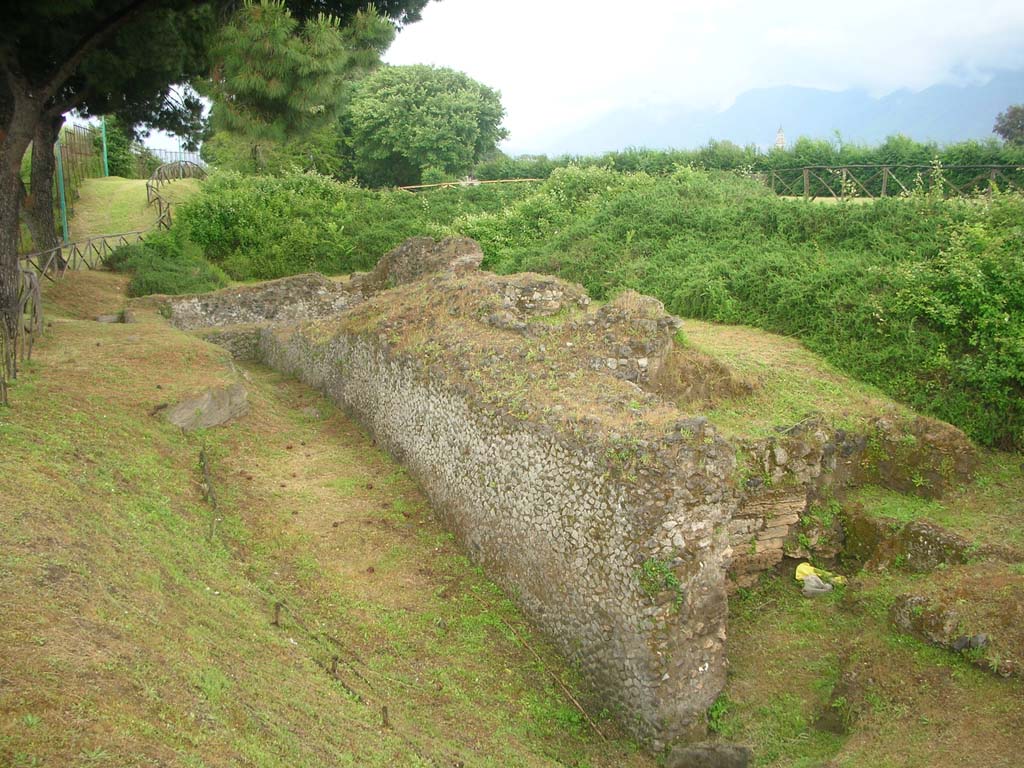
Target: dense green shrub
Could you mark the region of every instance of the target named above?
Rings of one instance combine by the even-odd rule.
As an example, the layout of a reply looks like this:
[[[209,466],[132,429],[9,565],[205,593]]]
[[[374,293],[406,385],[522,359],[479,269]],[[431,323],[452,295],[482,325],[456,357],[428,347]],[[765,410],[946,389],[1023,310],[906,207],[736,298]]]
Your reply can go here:
[[[595,298],[603,298],[624,287],[659,296],[673,313],[723,322],[749,324],[796,337],[846,370],[921,410],[953,422],[984,444],[1024,448],[1024,197],[999,193],[990,200],[943,200],[925,195],[860,204],[820,204],[774,198],[761,184],[732,175],[678,169],[669,176],[621,175],[609,180],[604,170],[570,168],[557,170],[538,191],[496,214],[464,216],[452,228],[479,239],[484,247],[487,267],[504,272],[527,270],[551,272],[584,284]],[[568,180],[585,194],[565,198]]]
[[[128,295],[141,296],[153,294],[168,294],[172,295],[205,292],[225,287],[230,283],[224,272],[204,259],[195,245],[182,240],[177,232],[161,232],[150,235],[145,241],[115,249],[106,260],[106,266],[115,271],[132,273],[132,278],[128,287]]]
[[[145,249],[142,242],[119,246],[112,251],[107,257],[104,263],[107,268],[115,272],[127,272],[131,271],[131,263],[135,260],[140,258],[144,255]]]
[[[381,256],[410,236],[436,233],[441,225],[448,225],[458,216],[481,211],[494,211],[531,191],[526,185],[500,185],[437,190],[416,194],[403,191],[369,191],[313,173],[294,173],[276,177],[218,173],[205,182],[200,193],[177,209],[177,226],[188,232],[188,237],[202,248],[207,258],[225,269],[235,279],[266,279],[313,270],[331,274],[370,269]]]
[[[132,150],[132,139],[124,129],[117,118],[112,116],[106,119],[106,132],[107,158],[109,175],[127,178],[135,178],[138,174],[138,164]],[[103,142],[101,132],[97,131],[93,138],[97,152],[102,153]]]

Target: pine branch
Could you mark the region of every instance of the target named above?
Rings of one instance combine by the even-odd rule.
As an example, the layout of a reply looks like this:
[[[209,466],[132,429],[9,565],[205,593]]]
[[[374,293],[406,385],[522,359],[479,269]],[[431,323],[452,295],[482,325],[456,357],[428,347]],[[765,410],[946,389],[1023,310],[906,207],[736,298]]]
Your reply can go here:
[[[113,34],[146,11],[159,5],[159,0],[133,0],[121,10],[99,21],[94,28],[82,37],[63,62],[41,86],[39,96],[42,101],[52,99],[63,84],[73,76],[78,67],[86,57]]]

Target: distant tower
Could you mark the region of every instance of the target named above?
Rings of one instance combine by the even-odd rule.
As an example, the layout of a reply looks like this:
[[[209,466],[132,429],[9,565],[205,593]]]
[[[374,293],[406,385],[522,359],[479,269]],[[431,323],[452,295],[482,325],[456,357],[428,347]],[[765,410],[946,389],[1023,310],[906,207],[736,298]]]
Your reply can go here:
[[[776,137],[775,144],[776,149],[784,150],[786,146],[786,141],[784,132],[781,124],[778,129]]]

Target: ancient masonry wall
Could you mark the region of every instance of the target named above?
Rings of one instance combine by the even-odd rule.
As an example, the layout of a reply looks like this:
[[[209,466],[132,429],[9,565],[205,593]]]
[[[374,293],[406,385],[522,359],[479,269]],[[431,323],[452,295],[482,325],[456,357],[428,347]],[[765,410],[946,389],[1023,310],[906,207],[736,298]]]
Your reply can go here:
[[[703,732],[704,714],[725,684],[725,569],[729,555],[727,524],[736,504],[727,479],[734,467],[734,450],[703,422],[692,433],[683,428],[651,448],[651,457],[638,477],[621,477],[612,459],[591,449],[592,441],[494,412],[411,359],[393,353],[385,339],[343,331],[326,340],[311,337],[324,330],[315,326],[264,329],[260,341],[261,356],[270,366],[295,375],[356,415],[419,481],[445,523],[472,557],[517,601],[568,657],[577,661],[591,683],[636,735],[656,746]]]
[[[211,293],[177,297],[166,297],[164,304],[168,310],[172,324],[181,329],[216,328],[268,322],[280,323],[301,321],[335,314],[362,301],[362,295],[317,273],[313,273],[264,282],[256,286],[244,286]]]
[[[977,454],[964,435],[956,428],[930,418],[917,416],[901,420],[877,417],[861,435],[832,427],[815,417],[790,427],[776,437],[744,442],[739,449],[748,464],[738,507],[729,524],[729,536],[734,555],[730,565],[730,587],[749,586],[788,556],[796,558],[833,558],[843,547],[844,533],[840,520],[827,510],[831,498],[842,494],[844,488],[869,483],[926,498],[941,498],[950,488],[970,480],[977,462]],[[826,511],[815,515],[814,505]]]
[[[837,486],[842,487],[855,473],[865,443],[813,419],[788,429],[788,434],[745,443],[740,450],[747,462],[745,479],[738,508],[729,524],[730,541],[734,554],[730,567],[730,587],[752,586],[762,574],[778,565],[786,555],[805,558],[812,556],[806,545],[813,539],[815,551],[820,553],[828,544],[824,539],[834,535],[832,530],[819,530],[820,526],[808,525],[813,520],[808,515],[809,508]]]
[[[811,507],[851,483],[868,482],[933,498],[970,476],[976,456],[961,432],[932,419],[878,417],[858,436],[812,416],[767,438],[726,442],[706,419],[675,411],[656,422],[634,418],[632,402],[669,406],[693,384],[672,359],[677,321],[653,298],[625,294],[593,312],[582,287],[539,275],[498,276],[477,272],[483,254],[473,240],[413,238],[383,257],[373,271],[341,283],[309,274],[201,296],[165,297],[161,303],[175,326],[199,331],[240,357],[263,361],[318,388],[357,417],[420,483],[440,517],[466,550],[583,672],[589,683],[632,733],[655,747],[703,735],[706,711],[725,685],[727,588],[751,584],[785,556],[835,555],[843,535],[834,516],[815,513]],[[576,380],[581,403],[629,402],[627,421],[594,418],[587,408],[552,417],[562,401],[532,411],[495,404],[465,371],[497,370],[500,363],[546,384]],[[401,342],[409,334],[421,334],[419,345]],[[554,348],[573,350],[559,364]],[[540,322],[558,314],[564,315],[557,325]]]

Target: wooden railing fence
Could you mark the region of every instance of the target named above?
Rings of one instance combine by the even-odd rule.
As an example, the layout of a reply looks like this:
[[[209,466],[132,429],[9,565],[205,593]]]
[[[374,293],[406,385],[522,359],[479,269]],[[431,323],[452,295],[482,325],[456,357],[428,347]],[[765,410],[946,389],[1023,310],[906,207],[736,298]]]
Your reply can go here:
[[[807,166],[764,171],[762,177],[773,192],[780,195],[810,199],[822,197],[840,199],[856,198],[873,198],[906,195],[917,189],[940,193],[944,196],[957,196],[991,192],[996,186],[1024,188],[1024,166],[1004,165],[845,165],[841,166]]]
[[[171,207],[170,202],[160,195],[159,189],[163,185],[175,180],[186,178],[192,178],[205,179],[207,174],[204,166],[192,161],[180,161],[160,165],[146,181],[147,203],[151,205],[156,203],[158,210],[158,216],[156,224],[156,229],[169,229],[172,223]]]
[[[7,339],[5,333],[0,333],[0,404],[7,404],[7,383],[16,377],[17,363],[29,358],[36,339],[43,332],[43,323],[40,276],[52,282],[62,277],[70,270],[100,268],[115,248],[142,241],[147,232],[170,228],[172,222],[171,203],[158,192],[161,186],[174,180],[185,178],[206,178],[206,171],[202,166],[192,161],[177,161],[159,166],[146,181],[147,203],[157,207],[158,216],[154,225],[149,229],[95,236],[19,256],[18,313],[20,320],[15,339]]]

